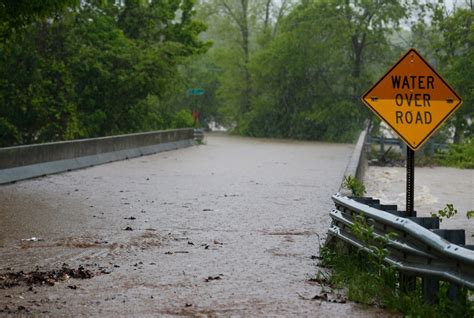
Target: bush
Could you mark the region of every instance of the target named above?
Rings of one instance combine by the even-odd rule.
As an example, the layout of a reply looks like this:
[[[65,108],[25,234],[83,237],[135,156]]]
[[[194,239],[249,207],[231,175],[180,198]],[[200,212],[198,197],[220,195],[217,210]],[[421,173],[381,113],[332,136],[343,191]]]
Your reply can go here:
[[[317,274],[323,276],[324,280],[318,279],[334,288],[346,290],[348,299],[367,305],[374,305],[385,308],[399,311],[407,317],[473,317],[474,311],[473,302],[469,300],[469,290],[461,289],[460,302],[452,302],[448,297],[448,283],[440,282],[440,289],[438,295],[439,300],[437,304],[430,305],[423,302],[420,278],[417,282],[418,288],[414,291],[406,293],[401,291],[397,283],[399,279],[397,271],[390,267],[377,261],[366,253],[349,246],[341,241],[336,241],[334,245],[323,247],[320,251],[322,266],[332,269],[329,274]]]
[[[0,117],[0,147],[4,147],[16,145],[21,143],[21,135],[18,131],[17,128],[4,118]]]
[[[474,138],[471,138],[460,144],[453,144],[449,145],[447,152],[438,152],[436,155],[437,160],[441,165],[460,168],[465,169],[474,169]]]
[[[191,113],[189,111],[185,110],[180,110],[175,116],[172,121],[172,128],[186,128],[193,127],[194,125],[194,120]]]

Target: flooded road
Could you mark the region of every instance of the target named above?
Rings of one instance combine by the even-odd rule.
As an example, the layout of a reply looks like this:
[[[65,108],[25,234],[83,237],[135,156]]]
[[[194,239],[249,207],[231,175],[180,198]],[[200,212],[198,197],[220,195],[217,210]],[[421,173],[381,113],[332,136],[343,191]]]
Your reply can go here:
[[[453,204],[454,208],[458,210],[458,213],[449,219],[445,219],[440,223],[440,228],[445,229],[466,229],[466,244],[474,244],[474,219],[467,220],[466,212],[470,210],[474,210],[474,197],[473,193],[474,185],[474,169],[460,169],[445,167],[415,167],[414,207],[418,216],[423,217],[431,216],[430,213],[434,213],[446,207],[446,204]],[[383,204],[397,204],[400,210],[405,210],[406,201],[406,168],[400,167],[382,167],[372,166],[367,169],[365,177],[365,182],[367,189],[367,195],[380,199]]]
[[[8,185],[0,187],[0,273],[39,270],[46,271],[67,266],[73,268],[83,267],[95,276],[89,279],[64,278],[47,286],[22,285],[0,289],[0,313],[29,313],[56,316],[90,315],[97,316],[323,316],[387,316],[382,310],[372,308],[366,309],[352,302],[344,304],[307,300],[323,291],[321,286],[308,281],[317,271],[319,237],[324,238],[330,222],[328,213],[334,205],[329,197],[337,191],[353,146],[308,142],[278,141],[212,135],[206,137],[206,144],[198,146]]]

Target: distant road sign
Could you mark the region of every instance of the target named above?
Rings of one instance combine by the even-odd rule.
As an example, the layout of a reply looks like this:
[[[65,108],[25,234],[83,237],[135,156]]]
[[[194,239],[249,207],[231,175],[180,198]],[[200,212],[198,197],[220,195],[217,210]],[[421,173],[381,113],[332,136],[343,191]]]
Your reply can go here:
[[[187,93],[189,94],[187,95],[203,95],[205,93],[204,89],[196,88],[191,88],[193,89],[188,89]]]
[[[415,49],[410,49],[367,93],[363,95],[362,99],[364,103],[394,130],[411,149],[416,150],[439,128],[462,103],[462,99]]]

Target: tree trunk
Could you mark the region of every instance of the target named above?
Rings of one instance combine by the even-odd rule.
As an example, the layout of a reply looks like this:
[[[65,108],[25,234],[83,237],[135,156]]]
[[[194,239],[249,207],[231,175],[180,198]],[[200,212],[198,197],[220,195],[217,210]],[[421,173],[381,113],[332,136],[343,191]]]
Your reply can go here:
[[[242,10],[242,21],[240,25],[241,30],[242,42],[242,47],[244,55],[244,70],[245,74],[244,95],[244,101],[242,107],[242,113],[248,112],[250,109],[251,82],[250,84],[251,78],[250,73],[248,67],[250,58],[249,53],[249,39],[248,16],[248,0],[241,0]]]

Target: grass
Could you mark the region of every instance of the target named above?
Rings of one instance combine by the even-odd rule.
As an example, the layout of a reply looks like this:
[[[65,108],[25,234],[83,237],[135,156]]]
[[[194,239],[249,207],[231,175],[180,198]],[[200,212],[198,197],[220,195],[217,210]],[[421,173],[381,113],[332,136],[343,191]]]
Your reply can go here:
[[[343,187],[346,189],[350,190],[353,196],[359,196],[357,197],[363,196],[366,192],[365,186],[364,185],[361,181],[356,178],[352,176],[349,175],[344,177],[343,182]]]
[[[370,306],[376,306],[398,311],[408,317],[474,317],[474,306],[468,297],[460,297],[461,301],[454,304],[447,296],[448,284],[441,283],[440,292],[438,296],[439,302],[433,306],[423,303],[420,278],[417,283],[418,289],[409,293],[405,293],[400,290],[398,282],[399,276],[398,271],[391,267],[384,264],[380,264],[366,253],[356,249],[340,241],[336,241],[332,247],[322,247],[320,252],[321,260],[320,265],[331,269],[331,274],[318,273],[319,280],[337,289],[345,289],[349,300]],[[321,280],[321,275],[327,275]],[[464,289],[462,293],[468,293]]]

